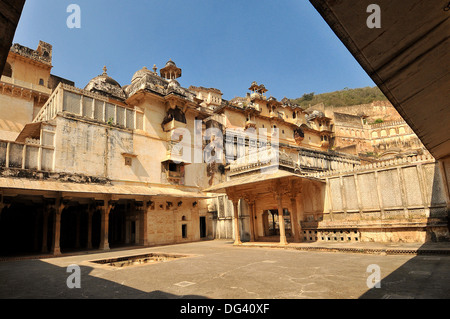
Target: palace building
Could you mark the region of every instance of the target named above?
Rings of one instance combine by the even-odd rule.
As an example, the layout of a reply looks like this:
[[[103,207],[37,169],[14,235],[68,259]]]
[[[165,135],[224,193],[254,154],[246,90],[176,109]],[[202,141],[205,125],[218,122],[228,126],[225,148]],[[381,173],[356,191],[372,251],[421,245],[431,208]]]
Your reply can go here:
[[[279,101],[270,95],[263,84],[252,82],[245,96],[226,101],[220,89],[191,86],[185,89],[178,81],[183,71],[170,59],[162,69],[144,67],[129,78],[130,82],[122,86],[110,76],[106,67],[81,90],[71,81],[52,75],[52,46],[41,41],[36,51],[16,44],[11,48],[0,82],[0,255],[31,254],[59,254],[78,250],[107,249],[126,246],[145,246],[178,243],[218,238],[233,238],[236,244],[246,241],[312,242],[317,241],[396,241],[419,242],[448,240],[448,180],[428,153],[411,153],[393,157],[383,157],[389,161],[366,161],[356,152],[341,151],[343,140],[349,121],[337,112],[331,114],[320,108],[302,109],[285,98]],[[392,132],[392,127],[367,127],[361,124],[361,134],[373,140],[372,146],[382,148],[373,134],[377,129]],[[400,127],[392,126],[397,134],[412,134],[401,122]]]

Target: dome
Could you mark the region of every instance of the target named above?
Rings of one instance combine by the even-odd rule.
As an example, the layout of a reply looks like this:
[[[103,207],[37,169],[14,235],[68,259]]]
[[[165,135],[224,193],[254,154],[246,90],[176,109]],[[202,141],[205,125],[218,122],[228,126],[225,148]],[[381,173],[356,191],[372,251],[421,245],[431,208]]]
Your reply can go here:
[[[122,101],[126,100],[126,95],[123,89],[119,83],[112,78],[107,75],[106,71],[108,70],[104,66],[103,70],[103,74],[96,77],[89,81],[89,82],[84,89],[87,91],[100,94],[109,97]]]
[[[178,78],[182,76],[182,70],[176,66],[175,62],[174,62],[170,59],[166,64],[164,68],[160,70],[160,73],[161,77],[162,77],[169,80]]]
[[[142,78],[147,75],[154,75],[154,72],[150,71],[147,67],[143,67],[142,69],[137,71],[133,76],[132,79],[132,83],[136,81],[141,79]]]
[[[166,63],[165,67],[172,66],[176,67],[175,61],[174,63],[171,59]]]

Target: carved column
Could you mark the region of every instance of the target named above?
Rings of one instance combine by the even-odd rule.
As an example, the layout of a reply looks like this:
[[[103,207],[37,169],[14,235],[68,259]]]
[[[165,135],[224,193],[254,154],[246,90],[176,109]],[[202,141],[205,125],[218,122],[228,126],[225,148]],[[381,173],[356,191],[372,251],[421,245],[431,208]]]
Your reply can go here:
[[[255,197],[251,195],[246,194],[244,197],[245,201],[247,202],[249,211],[250,231],[250,241],[253,242],[254,242],[256,237],[255,230],[255,223],[254,219],[255,213]]]
[[[80,225],[81,221],[81,213],[82,212],[78,211],[76,213],[76,243],[75,245],[78,250],[80,247],[80,233],[81,229]]]
[[[234,245],[241,245],[242,243],[240,239],[239,223],[238,208],[239,199],[232,199],[233,205],[234,214],[233,223],[234,228],[235,240]]]
[[[88,224],[87,228],[88,228],[87,248],[88,250],[92,249],[92,221],[93,215],[95,211],[95,206],[94,204],[90,204],[88,208]]]
[[[302,195],[302,186],[301,181],[295,181],[293,180],[290,182],[289,195],[291,207],[291,222],[293,229],[292,229],[294,236],[294,242],[301,242],[301,227],[298,216],[299,210],[302,214],[302,208],[299,209],[298,201],[298,197]]]
[[[252,228],[254,241],[257,241],[258,239],[257,227],[256,218],[256,203],[257,202],[253,201],[251,214],[252,216]]]
[[[61,197],[58,197],[56,200],[54,217],[53,224],[53,237],[51,253],[56,256],[61,255],[60,244],[60,239],[61,233],[60,235],[61,227],[61,219],[62,211],[64,210],[65,206],[63,202]]]
[[[234,232],[235,236],[235,240],[234,245],[241,245],[242,243],[240,239],[239,223],[238,206],[239,200],[240,198],[231,190],[227,190],[227,194],[228,198],[232,201],[233,205],[233,215],[234,213],[233,222]]]
[[[104,200],[104,204],[102,208],[101,215],[101,227],[100,240],[100,244],[99,249],[102,250],[108,250],[110,249],[109,244],[109,215],[114,206],[113,205],[109,200]]]
[[[42,247],[41,249],[42,253],[48,253],[48,219],[50,207],[47,205],[45,205],[42,214],[43,212],[43,232],[42,243]]]
[[[254,206],[255,205],[254,202],[249,202],[248,204],[249,208],[249,212],[250,226],[250,241],[253,242],[255,241],[254,230],[254,218],[253,214]]]
[[[0,223],[1,221],[1,217],[3,209],[5,206],[3,202],[3,197],[0,193],[1,202],[0,200]]]
[[[276,197],[278,209],[279,228],[280,232],[280,245],[287,245],[287,241],[285,233],[285,225],[283,213],[282,196],[282,194],[280,193],[276,193],[275,195]]]
[[[149,245],[148,240],[148,212],[151,208],[152,201],[145,201],[144,204],[141,215],[140,232],[141,232],[140,237],[140,244],[144,246],[148,246]]]
[[[294,235],[294,241],[296,242],[300,242],[300,226],[298,222],[298,217],[297,202],[296,197],[292,193],[290,197],[291,209],[291,220],[292,220],[291,224],[293,228],[292,230]]]

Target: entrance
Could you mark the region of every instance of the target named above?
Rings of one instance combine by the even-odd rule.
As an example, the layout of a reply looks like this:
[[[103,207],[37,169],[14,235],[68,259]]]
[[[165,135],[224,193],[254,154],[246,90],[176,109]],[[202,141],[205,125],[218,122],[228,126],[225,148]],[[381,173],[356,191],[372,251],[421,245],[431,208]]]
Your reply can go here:
[[[206,238],[206,217],[200,217],[200,238]]]
[[[265,210],[262,215],[263,218],[264,236],[268,237],[271,236],[280,236],[278,210]],[[292,236],[292,232],[291,223],[290,213],[287,209],[283,209],[283,214],[285,225],[286,236]]]

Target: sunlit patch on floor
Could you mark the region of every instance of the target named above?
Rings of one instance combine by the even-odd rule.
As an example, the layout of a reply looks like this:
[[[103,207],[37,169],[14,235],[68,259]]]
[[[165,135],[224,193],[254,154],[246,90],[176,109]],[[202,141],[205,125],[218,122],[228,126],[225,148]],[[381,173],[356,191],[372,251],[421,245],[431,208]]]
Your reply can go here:
[[[92,262],[98,264],[104,265],[121,268],[125,267],[141,265],[146,264],[153,264],[167,262],[182,258],[186,258],[190,256],[186,255],[176,254],[156,253],[152,253],[148,254],[132,256],[126,256],[122,257],[99,260],[91,261]]]

